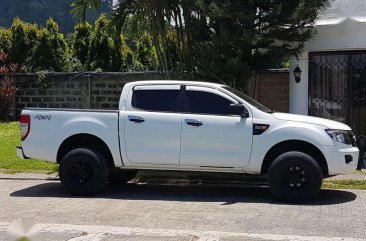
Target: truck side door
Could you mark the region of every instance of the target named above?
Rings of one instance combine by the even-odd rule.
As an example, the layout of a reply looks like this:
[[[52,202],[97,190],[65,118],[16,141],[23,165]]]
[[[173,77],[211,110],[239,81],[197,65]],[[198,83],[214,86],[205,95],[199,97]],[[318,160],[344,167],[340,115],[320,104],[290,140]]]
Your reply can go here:
[[[130,91],[126,107],[124,124],[125,132],[125,149],[127,154],[128,162],[136,164],[169,165],[179,165],[181,122],[182,115],[181,112],[181,94],[180,85],[137,85]]]
[[[183,101],[182,133],[181,138],[181,148],[180,165],[185,166],[218,167],[226,167],[230,168],[239,167],[244,167],[248,165],[250,158],[252,142],[252,130],[253,126],[251,117],[245,118],[232,113],[230,109],[230,104],[237,104],[237,101],[219,90],[207,87],[190,86],[186,86]]]

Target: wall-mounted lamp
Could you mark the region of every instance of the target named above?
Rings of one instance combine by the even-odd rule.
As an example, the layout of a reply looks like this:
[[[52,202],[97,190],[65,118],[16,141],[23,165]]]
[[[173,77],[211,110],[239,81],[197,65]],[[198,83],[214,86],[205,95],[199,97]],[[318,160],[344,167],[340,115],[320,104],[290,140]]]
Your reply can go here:
[[[294,74],[296,84],[297,82],[298,84],[301,80],[301,74],[302,72],[298,65],[297,66],[294,70],[293,72]]]

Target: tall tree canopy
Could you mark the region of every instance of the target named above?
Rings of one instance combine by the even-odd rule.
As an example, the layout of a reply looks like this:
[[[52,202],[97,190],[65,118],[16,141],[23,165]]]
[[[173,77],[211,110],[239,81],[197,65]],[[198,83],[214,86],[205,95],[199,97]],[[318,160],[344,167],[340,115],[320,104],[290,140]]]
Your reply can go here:
[[[25,22],[18,18],[15,18],[10,28],[4,28],[0,27],[0,52],[8,54],[10,62],[18,64],[20,72],[54,71],[58,72],[81,71],[128,71],[157,70],[157,60],[155,48],[152,44],[150,35],[146,33],[139,38],[129,40],[120,34],[118,39],[113,39],[116,35],[115,31],[109,26],[111,21],[105,14],[101,14],[93,25],[87,22],[77,24],[74,31],[66,36],[59,31],[58,24],[50,17],[46,22],[45,27],[32,23],[32,24]]]
[[[303,43],[311,38],[314,33],[313,26],[319,11],[328,6],[331,0],[253,0],[247,1],[237,0],[118,0],[111,14],[111,22],[117,33],[123,28],[131,30],[135,36],[147,32],[151,35],[161,68],[168,74],[173,70],[182,70],[187,73],[205,75],[215,75],[233,85],[238,85],[255,71],[259,71],[275,66],[291,56],[295,56],[303,49]],[[102,0],[82,0],[93,2]]]
[[[27,22],[36,23],[40,25],[45,23],[50,16],[59,23],[60,29],[61,32],[66,33],[72,32],[74,28],[75,22],[71,13],[72,8],[70,5],[72,2],[72,0],[1,0],[0,9],[0,26],[7,27],[11,25],[14,18],[18,17]],[[104,0],[100,2],[98,11],[87,11],[86,17],[89,21],[94,22],[101,12],[109,13],[113,3],[113,0]]]

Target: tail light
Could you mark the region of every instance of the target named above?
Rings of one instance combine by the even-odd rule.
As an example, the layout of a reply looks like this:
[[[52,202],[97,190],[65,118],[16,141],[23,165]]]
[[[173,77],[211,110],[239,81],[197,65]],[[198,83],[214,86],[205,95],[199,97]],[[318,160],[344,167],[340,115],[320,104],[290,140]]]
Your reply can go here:
[[[20,125],[21,137],[21,141],[24,141],[27,137],[29,135],[30,129],[30,115],[26,115],[22,114],[20,117]]]

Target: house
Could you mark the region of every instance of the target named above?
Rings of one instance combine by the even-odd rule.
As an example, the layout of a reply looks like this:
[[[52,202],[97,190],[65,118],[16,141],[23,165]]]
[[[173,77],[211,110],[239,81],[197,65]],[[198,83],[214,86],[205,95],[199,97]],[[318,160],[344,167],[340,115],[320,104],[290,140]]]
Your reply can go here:
[[[332,5],[320,14],[315,27],[317,32],[313,39],[305,43],[304,52],[297,58],[291,60],[289,87],[289,111],[292,113],[316,116],[343,122],[351,126],[354,131],[360,138],[360,147],[365,149],[366,123],[366,7],[365,0],[335,0]],[[295,78],[295,72],[301,72],[300,78]]]

